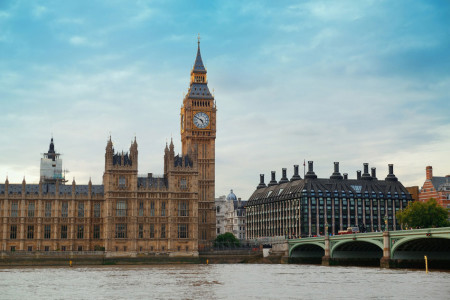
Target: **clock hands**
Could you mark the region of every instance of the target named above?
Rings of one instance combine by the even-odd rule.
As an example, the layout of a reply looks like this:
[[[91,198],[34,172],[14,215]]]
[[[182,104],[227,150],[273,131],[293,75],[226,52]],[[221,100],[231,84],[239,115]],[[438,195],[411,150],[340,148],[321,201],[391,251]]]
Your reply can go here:
[[[201,117],[196,116],[193,117],[201,121],[202,123],[203,125],[204,123],[203,119],[199,118]]]

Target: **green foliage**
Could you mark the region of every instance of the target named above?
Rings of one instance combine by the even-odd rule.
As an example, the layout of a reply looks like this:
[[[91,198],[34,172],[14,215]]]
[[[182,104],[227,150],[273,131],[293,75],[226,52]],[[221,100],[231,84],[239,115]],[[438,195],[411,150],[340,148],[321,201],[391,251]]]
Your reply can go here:
[[[409,204],[407,208],[397,212],[396,215],[397,220],[404,226],[416,228],[418,227],[423,228],[439,227],[443,227],[450,226],[450,222],[448,222],[448,211],[444,208],[439,205],[435,199],[432,198],[426,202],[422,202],[416,201]]]
[[[229,248],[236,247],[240,246],[240,242],[232,233],[228,232],[217,236],[214,242],[214,247],[224,247]]]

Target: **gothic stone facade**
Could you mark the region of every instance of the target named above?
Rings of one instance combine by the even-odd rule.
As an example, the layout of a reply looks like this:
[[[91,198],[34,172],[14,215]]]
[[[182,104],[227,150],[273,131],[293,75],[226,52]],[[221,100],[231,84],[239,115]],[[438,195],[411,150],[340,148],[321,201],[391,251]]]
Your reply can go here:
[[[10,184],[8,180],[0,186],[0,243],[2,251],[81,251],[103,249],[110,252],[161,253],[172,255],[198,255],[198,249],[212,240],[215,236],[215,212],[214,208],[216,107],[213,97],[207,88],[206,69],[203,65],[199,46],[194,67],[191,73],[191,83],[188,93],[184,99],[181,114],[182,155],[175,156],[173,142],[166,146],[164,154],[164,176],[156,177],[150,173],[144,177],[138,176],[138,147],[135,139],[128,153],[115,153],[111,139],[107,142],[105,157],[105,167],[102,185],[77,185],[74,180],[71,185],[65,185],[62,180],[51,183],[41,180],[39,184],[27,184],[24,179],[22,184]]]

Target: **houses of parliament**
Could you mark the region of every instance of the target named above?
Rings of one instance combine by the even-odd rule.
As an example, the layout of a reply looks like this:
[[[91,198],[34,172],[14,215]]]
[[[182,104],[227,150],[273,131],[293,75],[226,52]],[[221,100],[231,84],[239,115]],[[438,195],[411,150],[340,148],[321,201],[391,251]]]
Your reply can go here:
[[[24,178],[23,183],[13,184],[6,179],[5,184],[0,184],[0,243],[2,251],[81,251],[104,250],[111,253],[161,253],[174,256],[197,256],[199,249],[209,244],[215,237],[215,211],[214,207],[215,185],[215,161],[216,107],[214,98],[208,88],[207,71],[202,60],[199,41],[195,62],[190,74],[190,87],[183,100],[180,115],[182,154],[175,155],[173,141],[164,148],[164,175],[158,177],[149,173],[144,177],[138,176],[138,145],[135,138],[127,153],[115,151],[111,137],[107,140],[105,154],[105,165],[102,185],[95,185],[90,182],[86,185],[78,185],[75,181],[66,183],[62,171],[62,163],[52,138],[48,151],[41,159],[41,171],[39,184],[27,184]]]

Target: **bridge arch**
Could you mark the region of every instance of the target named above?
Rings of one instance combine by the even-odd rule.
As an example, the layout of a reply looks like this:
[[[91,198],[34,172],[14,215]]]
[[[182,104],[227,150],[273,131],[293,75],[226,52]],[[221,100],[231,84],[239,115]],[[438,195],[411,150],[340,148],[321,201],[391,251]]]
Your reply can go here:
[[[391,259],[418,260],[423,260],[425,255],[430,259],[445,260],[450,260],[450,236],[436,234],[432,236],[422,236],[424,235],[407,237],[396,241],[391,248]]]
[[[331,247],[330,252],[330,258],[335,261],[339,261],[344,262],[351,265],[379,265],[379,261],[383,256],[383,245],[380,241],[369,239],[347,239],[338,242]]]
[[[300,256],[309,257],[320,257],[324,256],[325,250],[325,245],[322,243],[318,242],[314,242],[310,241],[312,242],[305,242],[296,244],[291,247],[289,251],[289,257],[302,257]],[[300,252],[304,252],[305,255],[300,255]]]
[[[365,243],[374,245],[378,247],[380,249],[379,250],[383,251],[384,247],[383,243],[381,241],[370,239],[361,239],[353,240],[347,239],[349,240],[344,240],[340,241],[333,245],[332,246],[330,249],[330,257],[332,258],[334,257],[334,253],[337,249],[341,248],[346,244],[355,243],[353,244],[361,243]],[[365,247],[368,248],[376,249],[377,248],[371,247]]]

